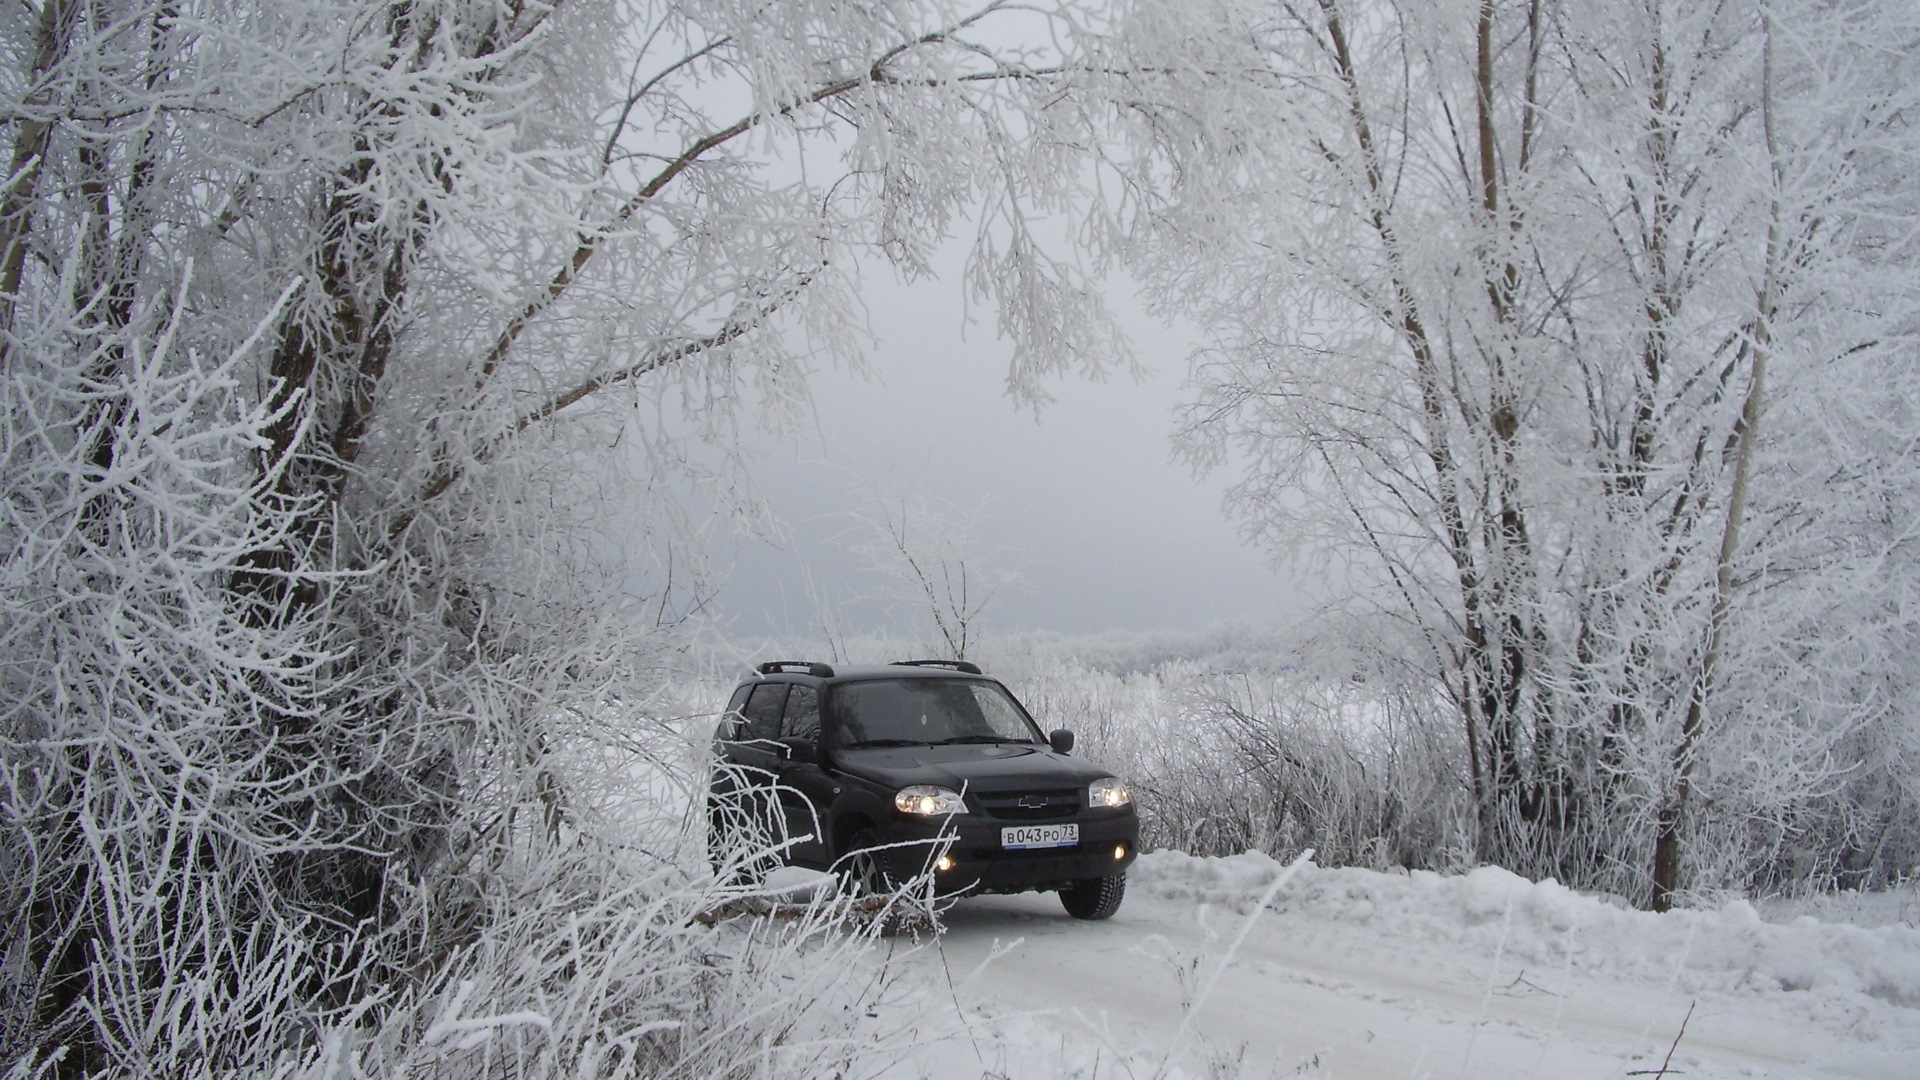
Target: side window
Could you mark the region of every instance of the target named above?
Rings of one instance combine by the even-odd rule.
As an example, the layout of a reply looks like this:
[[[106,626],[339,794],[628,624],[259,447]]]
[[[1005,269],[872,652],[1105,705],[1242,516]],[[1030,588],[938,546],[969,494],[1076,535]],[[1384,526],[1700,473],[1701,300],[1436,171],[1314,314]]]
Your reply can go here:
[[[787,683],[764,683],[755,686],[742,712],[746,722],[738,737],[742,741],[776,739],[779,735],[781,714],[788,688]]]
[[[786,701],[785,716],[782,727],[782,737],[798,737],[818,742],[821,731],[821,718],[818,691],[811,687],[795,685]]]
[[[730,741],[740,738],[739,733],[744,722],[742,712],[752,688],[751,685],[743,685],[736,689],[722,716],[715,737],[724,741]]]

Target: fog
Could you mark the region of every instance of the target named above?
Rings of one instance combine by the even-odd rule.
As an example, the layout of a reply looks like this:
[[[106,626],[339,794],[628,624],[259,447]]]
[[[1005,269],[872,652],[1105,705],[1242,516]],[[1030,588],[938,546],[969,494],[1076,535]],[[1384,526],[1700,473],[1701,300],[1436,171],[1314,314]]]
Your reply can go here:
[[[1067,633],[1200,629],[1226,621],[1280,622],[1298,613],[1301,587],[1240,540],[1221,510],[1228,469],[1201,478],[1174,457],[1168,440],[1194,334],[1121,312],[1145,374],[1136,380],[1121,363],[1106,380],[1062,379],[1050,386],[1055,400],[1035,412],[1016,403],[1003,392],[1010,349],[995,338],[990,312],[966,308],[957,270],[942,280],[904,285],[882,273],[870,276],[865,296],[876,344],[871,380],[826,367],[813,379],[815,422],[799,438],[761,439],[758,478],[784,525],[784,534],[744,542],[715,561],[725,580],[712,608],[730,631],[742,634],[805,632],[833,619],[840,629],[857,632],[896,626],[906,614],[882,598],[886,584],[852,549],[876,534],[856,516],[864,509],[921,495],[950,507],[991,552],[989,570],[1017,570],[1022,582],[997,593],[983,615],[989,630],[1046,630]]]

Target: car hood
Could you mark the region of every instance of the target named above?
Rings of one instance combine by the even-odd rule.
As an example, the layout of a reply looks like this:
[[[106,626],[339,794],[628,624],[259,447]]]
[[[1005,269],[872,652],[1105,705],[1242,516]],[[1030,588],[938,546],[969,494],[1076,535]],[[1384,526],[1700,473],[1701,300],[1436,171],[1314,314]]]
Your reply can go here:
[[[884,747],[838,751],[834,759],[842,769],[881,785],[900,787],[923,784],[982,793],[1024,791],[1082,786],[1112,773],[1085,760],[1058,753],[1043,745],[1019,744],[962,744],[942,746]]]

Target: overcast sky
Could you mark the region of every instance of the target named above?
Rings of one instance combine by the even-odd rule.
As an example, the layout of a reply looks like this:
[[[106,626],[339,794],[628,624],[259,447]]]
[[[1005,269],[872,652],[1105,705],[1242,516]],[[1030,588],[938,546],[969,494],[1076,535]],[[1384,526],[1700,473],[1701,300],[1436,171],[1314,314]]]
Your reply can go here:
[[[975,306],[968,326],[957,270],[941,279],[903,287],[884,271],[871,275],[865,296],[880,343],[873,355],[877,378],[869,382],[829,369],[813,382],[819,427],[798,443],[770,441],[762,447],[761,483],[792,533],[785,543],[751,542],[739,549],[714,607],[734,634],[805,632],[817,628],[823,609],[835,612],[842,630],[855,633],[884,629],[890,613],[872,597],[885,587],[851,549],[865,534],[853,514],[877,498],[895,503],[918,494],[974,512],[973,532],[1007,551],[997,560],[1024,575],[1024,585],[999,593],[982,617],[987,628],[1050,630],[1065,634],[1200,629],[1225,621],[1280,622],[1301,605],[1295,584],[1240,540],[1221,512],[1220,490],[1233,479],[1223,473],[1199,479],[1172,458],[1169,437],[1192,338],[1141,319],[1129,321],[1140,359],[1154,371],[1141,383],[1120,372],[1103,383],[1071,378],[1052,384],[1056,400],[1036,418],[1003,393],[1010,350],[993,333],[992,312]]]

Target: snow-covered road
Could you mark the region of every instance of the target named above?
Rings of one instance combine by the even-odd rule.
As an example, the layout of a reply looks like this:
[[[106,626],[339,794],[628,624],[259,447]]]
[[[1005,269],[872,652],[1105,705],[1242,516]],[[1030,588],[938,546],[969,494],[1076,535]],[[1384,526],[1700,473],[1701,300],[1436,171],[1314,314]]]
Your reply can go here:
[[[1908,927],[1866,929],[1802,919],[1783,927],[1762,922],[1748,905],[1654,917],[1488,868],[1457,878],[1303,867],[1258,906],[1286,869],[1259,854],[1212,860],[1158,852],[1136,865],[1127,902],[1113,921],[1093,925],[1067,919],[1051,895],[974,898],[947,911],[939,941],[904,959],[917,990],[899,1001],[901,1025],[944,1035],[895,1065],[888,1077],[1529,1077],[1618,1077],[1665,1074],[1678,1077],[1920,1077],[1920,932]]]

